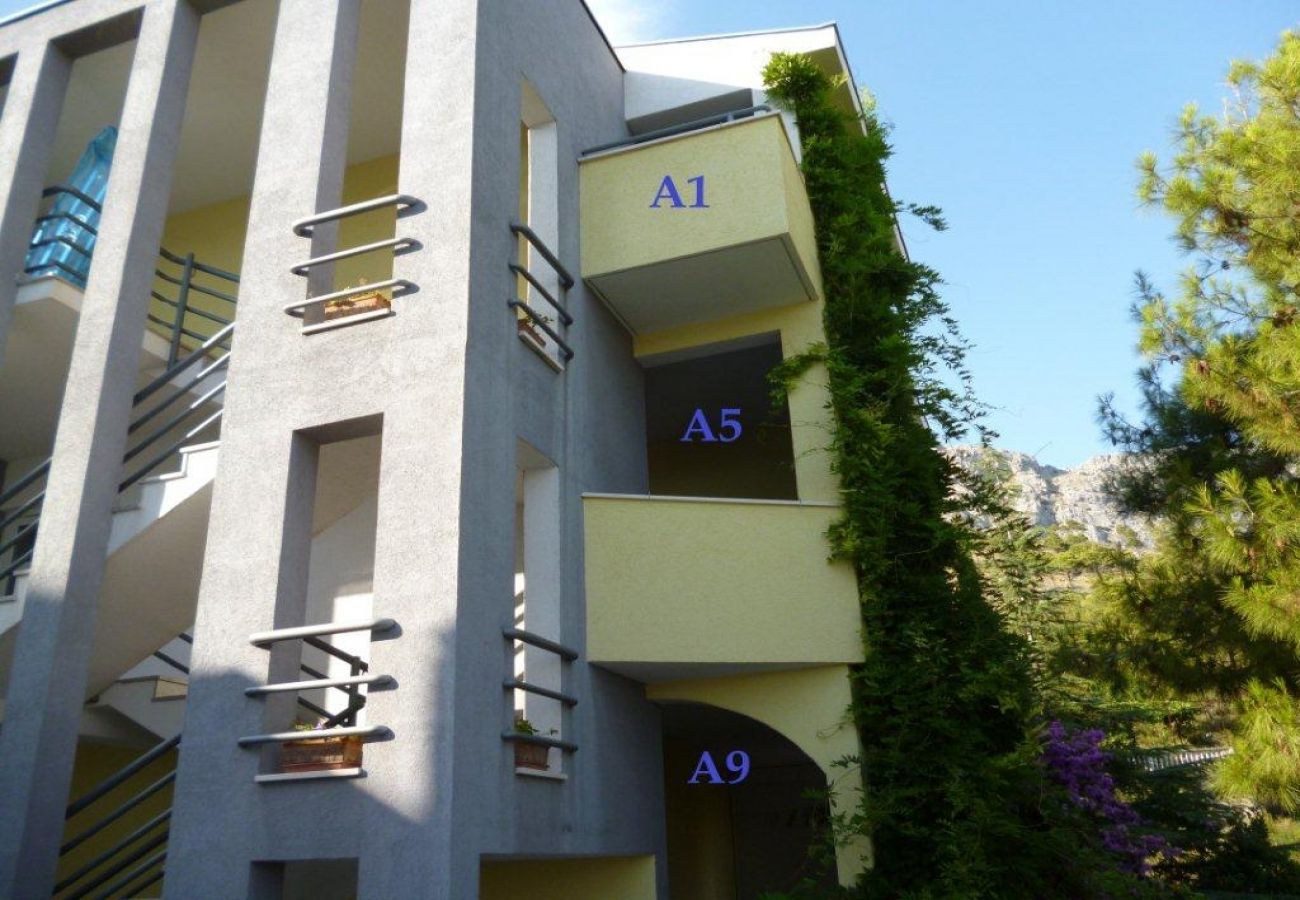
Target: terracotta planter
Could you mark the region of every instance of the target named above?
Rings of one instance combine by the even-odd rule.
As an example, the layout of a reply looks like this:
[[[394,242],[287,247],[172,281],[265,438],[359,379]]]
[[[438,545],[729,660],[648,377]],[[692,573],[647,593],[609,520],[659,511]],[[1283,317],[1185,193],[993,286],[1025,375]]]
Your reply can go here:
[[[542,332],[536,327],[532,321],[526,318],[517,319],[517,325],[519,333],[526,336],[531,340],[543,347],[547,344]]]
[[[281,772],[296,772],[356,768],[360,766],[362,758],[363,741],[360,736],[344,736],[313,739],[282,744],[280,759]]]
[[[328,321],[352,315],[379,310],[389,309],[391,305],[390,301],[380,293],[373,292],[326,302],[324,306],[324,319]]]
[[[527,768],[541,770],[548,770],[547,762],[549,750],[546,746],[517,741],[514,744],[515,766],[519,768]]]

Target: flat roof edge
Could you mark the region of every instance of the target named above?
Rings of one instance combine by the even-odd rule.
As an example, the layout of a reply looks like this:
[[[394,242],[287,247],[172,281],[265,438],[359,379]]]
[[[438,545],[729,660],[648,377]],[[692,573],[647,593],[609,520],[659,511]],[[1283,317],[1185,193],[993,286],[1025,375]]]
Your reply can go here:
[[[693,36],[637,42],[620,43],[615,49],[624,48],[632,48],[667,44],[692,42],[761,35],[812,31],[836,27],[836,21],[828,21],[821,24],[789,27],[781,27],[726,33]]]
[[[0,19],[0,28],[28,19],[56,7],[68,4],[73,0],[47,0],[25,9],[12,13]]]
[[[607,34],[594,14],[586,0],[582,0],[582,6],[588,17],[596,28],[607,48],[610,52],[620,70],[626,73],[626,69],[618,55],[616,48],[610,40]]]

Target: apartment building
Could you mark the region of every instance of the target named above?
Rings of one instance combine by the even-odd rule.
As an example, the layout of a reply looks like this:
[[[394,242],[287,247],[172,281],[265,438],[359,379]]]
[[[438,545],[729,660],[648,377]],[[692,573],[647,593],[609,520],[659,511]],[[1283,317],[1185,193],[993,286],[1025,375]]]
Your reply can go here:
[[[822,289],[795,120],[766,101],[760,71],[774,50],[806,52],[837,76],[849,73],[834,25],[612,48],[580,0],[54,0],[0,24],[0,686],[0,897],[745,900],[813,874],[806,851],[833,811],[852,811],[863,790],[846,708],[862,646],[854,572],[829,560],[825,530],[837,516],[824,373],[814,368],[781,405],[770,402],[767,372],[822,339]],[[869,846],[841,845],[828,878],[850,883],[869,862]]]

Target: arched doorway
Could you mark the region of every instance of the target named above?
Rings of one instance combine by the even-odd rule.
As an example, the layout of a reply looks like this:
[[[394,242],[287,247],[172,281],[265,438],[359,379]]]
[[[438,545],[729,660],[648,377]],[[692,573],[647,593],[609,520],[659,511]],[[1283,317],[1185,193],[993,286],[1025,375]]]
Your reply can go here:
[[[821,880],[828,889],[836,884],[834,867],[818,866],[808,852],[825,835],[829,822],[825,772],[795,744],[772,728],[746,716],[702,703],[671,701],[662,702],[669,893],[671,900],[756,900],[763,892],[787,890],[803,879]]]

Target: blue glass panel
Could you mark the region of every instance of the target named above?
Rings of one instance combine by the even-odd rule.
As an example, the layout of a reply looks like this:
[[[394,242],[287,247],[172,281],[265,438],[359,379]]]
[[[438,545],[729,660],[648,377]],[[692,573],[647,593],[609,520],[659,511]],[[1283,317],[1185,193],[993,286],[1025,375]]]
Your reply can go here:
[[[48,218],[38,223],[34,230],[24,268],[25,274],[34,277],[57,275],[85,288],[100,219],[100,211],[105,195],[117,134],[117,128],[110,126],[105,128],[90,142],[70,177],[64,183],[95,201],[93,206],[72,194],[64,193],[56,195]]]

